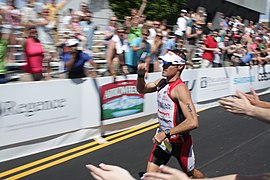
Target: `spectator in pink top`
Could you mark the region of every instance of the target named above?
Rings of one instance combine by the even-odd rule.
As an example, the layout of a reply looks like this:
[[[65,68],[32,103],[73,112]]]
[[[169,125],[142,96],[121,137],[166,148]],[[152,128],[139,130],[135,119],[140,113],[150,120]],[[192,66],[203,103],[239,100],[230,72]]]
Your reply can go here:
[[[25,67],[26,72],[31,74],[34,81],[39,81],[43,79],[43,68],[42,64],[44,52],[42,48],[42,46],[40,42],[37,38],[37,31],[35,27],[34,26],[30,26],[28,32],[29,32],[29,36],[28,37],[25,41],[25,49],[26,61],[27,63]]]

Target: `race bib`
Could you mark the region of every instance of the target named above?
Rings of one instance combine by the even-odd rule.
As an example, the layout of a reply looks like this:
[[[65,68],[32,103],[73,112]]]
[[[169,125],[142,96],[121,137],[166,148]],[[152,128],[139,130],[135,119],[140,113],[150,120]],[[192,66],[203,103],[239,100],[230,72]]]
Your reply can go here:
[[[166,139],[162,141],[162,143],[158,146],[161,147],[166,153],[171,154],[172,150],[172,145],[167,138]]]
[[[166,137],[162,142],[163,143],[159,144],[159,147],[165,151],[166,153],[171,154],[172,150],[172,145]],[[159,127],[156,132],[156,134],[160,132]]]

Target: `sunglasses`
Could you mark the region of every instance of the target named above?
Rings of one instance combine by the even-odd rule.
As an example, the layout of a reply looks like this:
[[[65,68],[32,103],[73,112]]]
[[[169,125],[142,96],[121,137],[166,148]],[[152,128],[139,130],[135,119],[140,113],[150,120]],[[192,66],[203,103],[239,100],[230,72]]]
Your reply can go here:
[[[173,65],[172,62],[169,62],[162,60],[163,64],[163,66],[172,66]]]
[[[148,34],[144,33],[141,35],[148,36]]]
[[[112,19],[109,21],[118,21],[113,19]]]

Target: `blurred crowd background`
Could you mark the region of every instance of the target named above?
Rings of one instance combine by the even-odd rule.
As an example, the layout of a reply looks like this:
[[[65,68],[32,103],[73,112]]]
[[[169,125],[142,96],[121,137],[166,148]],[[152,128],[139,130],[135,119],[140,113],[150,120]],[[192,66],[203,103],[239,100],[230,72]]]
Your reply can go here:
[[[119,75],[136,74],[138,63],[145,62],[148,66],[148,73],[162,71],[162,62],[157,58],[170,50],[181,49],[186,53],[187,61],[186,69],[238,66],[251,66],[256,65],[263,66],[269,63],[270,57],[270,30],[265,24],[254,22],[250,20],[245,20],[240,16],[227,17],[223,14],[219,13],[217,25],[209,21],[207,9],[201,7],[197,9],[179,9],[177,20],[174,24],[168,24],[168,19],[159,20],[152,17],[150,21],[145,12],[147,5],[147,0],[143,0],[140,7],[131,9],[128,16],[123,19],[119,19],[115,16],[111,16],[104,27],[93,20],[93,14],[90,10],[90,4],[86,2],[80,2],[77,7],[68,9],[60,16],[60,12],[67,2],[66,0],[58,1],[53,0],[43,1],[28,0],[24,1],[7,0],[1,4],[0,13],[1,36],[0,43],[0,84],[17,81],[48,80],[57,78],[79,78],[89,76],[95,77],[106,76],[112,76],[114,80]]]

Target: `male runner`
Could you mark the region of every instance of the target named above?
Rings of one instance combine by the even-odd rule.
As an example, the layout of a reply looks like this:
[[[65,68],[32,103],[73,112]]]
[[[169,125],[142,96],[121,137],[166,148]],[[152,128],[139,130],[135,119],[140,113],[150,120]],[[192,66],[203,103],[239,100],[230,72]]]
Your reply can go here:
[[[198,127],[198,120],[196,111],[191,99],[190,93],[188,88],[181,79],[180,76],[184,68],[186,61],[186,55],[181,51],[177,49],[176,50],[167,52],[164,56],[160,56],[159,59],[163,60],[163,69],[162,76],[166,78],[161,78],[153,82],[147,83],[145,81],[145,75],[147,66],[143,63],[138,65],[137,91],[140,93],[151,93],[157,91],[158,110],[157,114],[160,126],[152,140],[155,144],[149,159],[147,167],[147,172],[159,172],[159,165],[166,165],[172,155],[178,160],[178,161],[184,172],[189,176],[195,178],[202,178],[205,176],[195,168],[195,156],[194,158],[192,139],[189,132]]]

